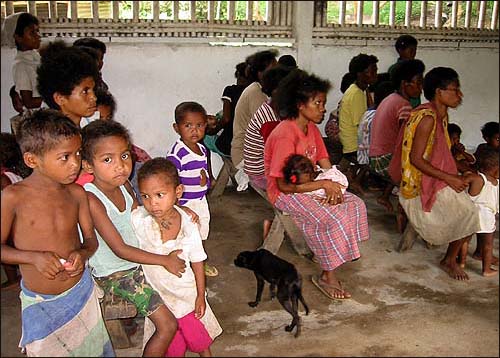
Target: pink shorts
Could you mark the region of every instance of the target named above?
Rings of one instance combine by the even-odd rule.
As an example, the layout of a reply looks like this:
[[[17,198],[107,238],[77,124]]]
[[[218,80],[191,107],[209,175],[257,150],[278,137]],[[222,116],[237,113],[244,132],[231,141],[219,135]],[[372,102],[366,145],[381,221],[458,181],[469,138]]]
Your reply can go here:
[[[194,311],[179,319],[177,319],[178,327],[177,331],[172,341],[167,350],[166,357],[184,357],[187,350],[188,350],[194,353],[199,353],[209,348],[213,341],[209,335],[204,325],[194,316]]]

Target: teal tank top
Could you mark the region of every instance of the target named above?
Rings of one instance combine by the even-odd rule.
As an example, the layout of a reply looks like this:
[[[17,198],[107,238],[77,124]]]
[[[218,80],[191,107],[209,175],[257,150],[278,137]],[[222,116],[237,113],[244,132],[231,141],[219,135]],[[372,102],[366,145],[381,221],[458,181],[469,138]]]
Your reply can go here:
[[[94,194],[102,203],[106,209],[107,214],[110,219],[126,244],[138,248],[139,244],[131,223],[131,212],[133,200],[124,185],[120,186],[121,191],[126,203],[126,207],[124,211],[120,212],[113,202],[92,183],[88,183],[83,186],[85,190]],[[97,277],[107,276],[118,271],[128,270],[139,266],[139,264],[125,260],[116,256],[96,230],[95,232],[99,244],[98,248],[94,254],[89,260],[89,264],[93,270],[92,274]]]

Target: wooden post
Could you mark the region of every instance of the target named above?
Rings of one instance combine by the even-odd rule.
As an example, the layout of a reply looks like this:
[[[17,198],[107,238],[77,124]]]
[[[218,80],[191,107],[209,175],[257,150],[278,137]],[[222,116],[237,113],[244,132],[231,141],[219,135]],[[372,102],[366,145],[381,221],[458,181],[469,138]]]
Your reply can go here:
[[[246,20],[251,22],[253,19],[253,9],[254,5],[253,1],[247,1],[246,4]]]
[[[139,18],[139,1],[135,0],[132,3],[132,9],[133,17],[132,21],[134,22],[138,22]]]
[[[159,22],[160,9],[159,5],[159,1],[153,1],[152,7],[153,15],[153,22]]]
[[[28,9],[27,7],[28,13],[29,13],[36,16],[36,2],[34,1],[28,1]]]
[[[98,22],[99,20],[99,2],[97,1],[92,1],[91,5],[92,15],[93,22]]]
[[[8,16],[14,13],[14,10],[13,1],[7,1],[5,2],[6,10],[6,16]]]
[[[489,27],[493,30],[497,28],[498,20],[498,13],[499,15],[498,6],[498,1],[494,1],[493,6],[492,16],[491,23],[491,27]]]
[[[210,24],[214,22],[215,6],[216,1],[208,1],[208,11],[207,18]]]
[[[235,14],[235,1],[228,1],[228,22],[232,24],[233,22],[234,24]]]
[[[466,4],[465,24],[465,28],[469,28],[471,23],[472,4],[472,2],[471,1],[467,1]]]
[[[340,1],[339,21],[339,24],[343,26],[344,25],[345,25],[346,7],[346,1]]]
[[[439,29],[443,28],[442,27],[442,1],[436,1],[435,4],[435,11],[434,26]]]
[[[49,1],[49,18],[52,19],[56,19],[57,17],[57,2],[55,1]]]
[[[405,24],[403,24],[407,27],[410,27],[411,25],[411,21],[412,5],[412,1],[410,0],[408,1],[406,1],[405,12]]]
[[[359,26],[363,24],[363,1],[357,1],[357,25]]]
[[[373,7],[372,14],[372,24],[376,26],[380,25],[379,24],[379,1],[372,1],[373,5],[371,6]]]
[[[112,1],[112,17],[114,21],[118,21],[119,17],[119,1]],[[74,1],[70,2],[73,3],[73,2]]]
[[[389,24],[390,26],[394,26],[395,24],[395,15],[396,5],[396,1],[390,1],[390,9]]]
[[[479,4],[479,15],[477,27],[479,29],[483,29],[485,20],[486,8],[486,1],[480,1]]]
[[[452,4],[452,17],[451,26],[452,28],[456,28],[457,27],[458,9],[458,1],[453,1]]]
[[[287,1],[280,1],[280,20],[279,24],[282,26],[286,26],[286,22],[287,8],[289,4]],[[291,7],[291,4],[290,5]]]
[[[190,5],[191,21],[192,23],[196,22],[196,1],[190,1]]]
[[[427,24],[427,3],[426,1],[422,1],[421,4],[420,24],[421,29],[422,28],[425,28]]]
[[[271,25],[274,24],[273,22],[274,8],[273,1],[269,1],[265,4],[267,4],[266,9],[266,23]]]
[[[71,1],[70,4],[70,16],[72,21],[77,21],[78,19],[78,9],[77,2],[75,1]]]

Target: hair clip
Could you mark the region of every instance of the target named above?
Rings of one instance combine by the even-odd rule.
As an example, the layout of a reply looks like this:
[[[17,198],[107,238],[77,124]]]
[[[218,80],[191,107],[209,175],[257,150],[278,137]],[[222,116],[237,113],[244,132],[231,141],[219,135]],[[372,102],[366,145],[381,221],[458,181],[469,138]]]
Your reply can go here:
[[[290,177],[290,181],[293,185],[294,184],[297,182],[297,177],[294,173],[294,175],[291,175]]]

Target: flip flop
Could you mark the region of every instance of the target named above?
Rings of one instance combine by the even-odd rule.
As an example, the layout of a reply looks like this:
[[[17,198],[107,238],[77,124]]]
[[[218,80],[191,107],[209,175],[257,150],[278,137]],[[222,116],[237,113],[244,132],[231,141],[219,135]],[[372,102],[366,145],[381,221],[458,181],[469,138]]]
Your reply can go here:
[[[324,294],[329,298],[333,300],[338,299],[342,300],[351,298],[351,296],[345,296],[346,292],[343,289],[341,281],[339,279],[339,286],[332,285],[324,282],[319,275],[313,275],[311,279],[313,284]],[[344,297],[336,297],[332,295],[333,294],[326,289],[328,289],[333,290],[338,293],[344,295]]]

